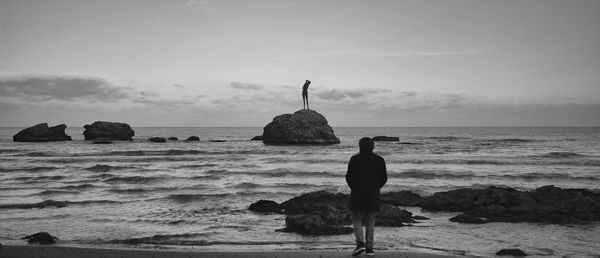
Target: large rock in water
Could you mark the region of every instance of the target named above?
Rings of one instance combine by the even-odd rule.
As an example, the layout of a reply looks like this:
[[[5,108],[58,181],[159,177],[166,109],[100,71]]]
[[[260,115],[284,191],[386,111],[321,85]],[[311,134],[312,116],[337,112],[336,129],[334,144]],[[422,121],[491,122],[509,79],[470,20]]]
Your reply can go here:
[[[101,138],[105,140],[127,140],[131,141],[133,136],[134,136],[134,132],[128,124],[115,122],[96,121],[93,124],[84,126],[85,130],[83,134],[84,134],[85,140],[92,140],[96,139]]]
[[[18,142],[38,142],[61,141],[72,140],[71,137],[65,134],[66,125],[63,124],[52,127],[48,127],[48,123],[41,123],[36,125],[22,130],[13,136],[13,141]]]
[[[48,244],[54,244],[55,242],[56,237],[53,236],[46,232],[39,232],[32,235],[29,235],[22,238],[23,239],[27,239],[28,244],[29,243]]]
[[[292,114],[286,114],[280,115],[274,118],[273,121],[265,126],[263,132],[263,142],[269,144],[333,144],[340,143],[339,139],[334,134],[334,130],[329,126],[325,117],[317,112],[312,110],[300,110]]]
[[[439,192],[429,197],[422,198],[416,205],[430,211],[441,211],[462,212],[469,216],[455,217],[451,221],[477,223],[477,220],[471,220],[472,217],[480,217],[487,218],[482,222],[527,222],[561,224],[568,224],[587,223],[600,220],[600,192],[583,189],[564,189],[552,186],[544,186],[532,191],[519,191],[513,188],[493,187],[482,189],[458,189],[445,192]]]

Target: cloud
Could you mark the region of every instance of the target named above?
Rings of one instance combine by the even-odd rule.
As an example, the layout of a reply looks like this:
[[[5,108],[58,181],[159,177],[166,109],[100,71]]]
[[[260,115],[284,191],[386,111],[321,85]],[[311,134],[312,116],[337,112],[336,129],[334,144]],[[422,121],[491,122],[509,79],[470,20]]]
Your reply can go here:
[[[181,88],[186,88],[186,86],[181,84],[176,83],[172,85],[174,86],[172,87]]]
[[[158,95],[159,94],[153,91],[145,90],[146,91],[142,91],[141,90],[140,95],[144,96],[153,97],[157,97]]]
[[[185,4],[185,6],[190,6],[201,5],[205,5],[209,2],[205,0],[187,0]]]
[[[346,98],[356,99],[366,97],[377,94],[382,93],[390,93],[394,91],[386,89],[353,89],[349,90],[345,89],[331,89],[316,93],[317,97],[324,100],[330,100],[337,101]]]
[[[326,100],[333,100],[335,101],[340,100],[346,97],[347,95],[347,94],[339,90],[333,89],[334,90],[325,91],[318,94],[316,95],[320,98]]]
[[[256,91],[261,90],[265,87],[263,85],[255,84],[244,83],[238,82],[232,82],[228,85],[231,87],[237,89],[248,90],[252,90]]]
[[[130,88],[116,86],[104,79],[91,77],[67,76],[17,76],[15,77],[8,77],[0,78],[0,95],[20,98],[28,100],[49,100],[54,99],[66,101],[71,101],[83,99],[93,102],[98,101],[106,101],[111,102],[129,97],[126,91]]]
[[[196,99],[192,98],[171,99],[161,98],[149,98],[141,97],[143,98],[134,99],[132,102],[142,104],[147,107],[152,109],[173,110],[182,108],[192,106],[196,104]]]
[[[392,51],[370,50],[366,50],[343,50],[327,52],[294,56],[283,56],[275,58],[277,59],[297,59],[320,58],[334,57],[355,58],[375,58],[380,57],[384,58],[389,57],[430,57],[459,56],[479,54],[483,52],[479,51],[469,50],[445,51],[419,50]]]

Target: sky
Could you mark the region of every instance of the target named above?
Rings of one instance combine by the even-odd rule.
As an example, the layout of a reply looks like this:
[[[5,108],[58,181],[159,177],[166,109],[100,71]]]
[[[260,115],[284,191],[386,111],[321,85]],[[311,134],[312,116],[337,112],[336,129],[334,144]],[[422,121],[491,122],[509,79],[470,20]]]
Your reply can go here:
[[[43,122],[79,127],[98,120],[125,122],[134,126],[264,126],[279,114],[292,113],[302,108],[301,88],[305,80],[311,80],[309,91],[310,107],[326,116],[331,126],[600,126],[600,0],[431,0],[393,1],[341,0],[295,1],[279,0],[85,1],[30,0],[24,1],[0,0],[0,126],[29,126]]]

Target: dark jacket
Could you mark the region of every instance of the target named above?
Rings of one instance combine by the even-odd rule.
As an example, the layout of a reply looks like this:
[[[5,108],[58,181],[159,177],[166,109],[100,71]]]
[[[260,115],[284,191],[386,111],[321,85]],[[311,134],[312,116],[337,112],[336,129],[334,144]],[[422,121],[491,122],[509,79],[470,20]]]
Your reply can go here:
[[[385,162],[383,158],[371,152],[370,152],[356,154],[350,159],[346,176],[346,181],[351,190],[350,209],[352,211],[375,212],[379,211],[380,205],[380,188],[386,184],[387,180],[387,174]]]

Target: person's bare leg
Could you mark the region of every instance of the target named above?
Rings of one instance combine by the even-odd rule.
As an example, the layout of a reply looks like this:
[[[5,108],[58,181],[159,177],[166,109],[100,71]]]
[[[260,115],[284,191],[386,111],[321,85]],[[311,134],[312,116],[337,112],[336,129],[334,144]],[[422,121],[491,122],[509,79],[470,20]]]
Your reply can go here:
[[[306,109],[306,103],[304,94],[302,95],[303,103],[303,109]]]
[[[306,99],[306,101],[307,109],[311,109],[309,107],[308,96],[307,94]]]

